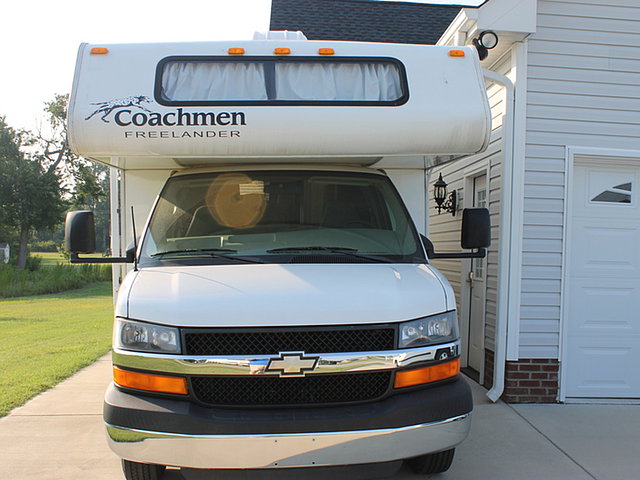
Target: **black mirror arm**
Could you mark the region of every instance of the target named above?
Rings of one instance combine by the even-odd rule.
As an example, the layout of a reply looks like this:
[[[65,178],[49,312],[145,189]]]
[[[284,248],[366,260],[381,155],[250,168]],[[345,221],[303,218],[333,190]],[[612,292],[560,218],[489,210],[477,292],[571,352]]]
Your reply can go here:
[[[126,257],[86,257],[80,258],[77,253],[71,253],[70,258],[70,263],[75,264],[103,264],[126,263],[134,263],[135,258],[132,250],[128,250]]]
[[[487,252],[485,248],[479,248],[477,251],[473,252],[449,253],[432,253],[429,258],[432,259],[455,259],[478,258],[482,258],[486,257]]]

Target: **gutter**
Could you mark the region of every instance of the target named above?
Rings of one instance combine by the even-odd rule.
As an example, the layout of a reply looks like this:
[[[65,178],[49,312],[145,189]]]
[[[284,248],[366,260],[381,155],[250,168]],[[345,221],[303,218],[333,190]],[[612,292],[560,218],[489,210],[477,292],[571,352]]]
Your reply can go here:
[[[519,279],[512,279],[512,248],[514,191],[513,187],[514,167],[514,132],[515,88],[513,83],[508,77],[485,69],[483,70],[484,78],[503,86],[506,91],[506,108],[503,120],[503,154],[500,207],[501,211],[500,217],[498,275],[498,292],[493,387],[487,392],[487,396],[491,401],[496,402],[504,392],[504,385],[507,350],[507,338],[510,291],[514,281]]]

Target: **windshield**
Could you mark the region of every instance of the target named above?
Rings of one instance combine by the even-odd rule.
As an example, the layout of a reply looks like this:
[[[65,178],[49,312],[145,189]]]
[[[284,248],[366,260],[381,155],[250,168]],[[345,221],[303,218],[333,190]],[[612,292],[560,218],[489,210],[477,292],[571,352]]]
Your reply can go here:
[[[158,201],[142,245],[141,266],[171,263],[226,263],[233,262],[264,263],[352,263],[375,262],[418,263],[425,261],[413,226],[398,194],[388,178],[378,174],[319,171],[259,171],[250,171],[197,174],[172,177],[167,183]]]

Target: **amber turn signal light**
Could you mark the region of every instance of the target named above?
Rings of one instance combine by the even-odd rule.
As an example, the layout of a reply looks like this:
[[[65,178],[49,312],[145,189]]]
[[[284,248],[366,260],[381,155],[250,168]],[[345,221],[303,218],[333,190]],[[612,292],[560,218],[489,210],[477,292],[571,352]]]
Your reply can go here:
[[[401,388],[423,384],[431,383],[453,377],[459,374],[460,370],[460,359],[458,358],[451,361],[431,366],[408,370],[398,371],[395,376],[394,388]]]
[[[449,52],[449,56],[454,57],[464,57],[465,55],[465,51],[463,50],[450,50]]]
[[[332,48],[321,48],[318,50],[318,54],[321,55],[333,55],[335,54],[335,50]]]
[[[274,50],[274,54],[279,55],[289,55],[291,52],[290,48],[283,47],[281,48],[275,48]]]
[[[228,50],[228,54],[231,55],[244,55],[245,53],[245,49],[243,48],[237,47],[239,48],[229,48]]]
[[[103,55],[108,53],[108,49],[105,47],[93,47],[92,49],[91,47],[90,53],[94,55]]]
[[[116,384],[123,387],[153,392],[179,394],[186,395],[188,392],[185,378],[181,377],[164,376],[134,372],[123,370],[117,367],[113,367],[113,377]]]

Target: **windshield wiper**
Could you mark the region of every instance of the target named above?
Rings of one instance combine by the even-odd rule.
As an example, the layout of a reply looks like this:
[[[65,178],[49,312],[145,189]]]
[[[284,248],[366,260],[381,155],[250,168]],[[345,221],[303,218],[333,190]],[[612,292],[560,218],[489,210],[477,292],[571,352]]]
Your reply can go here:
[[[241,256],[229,255],[227,254],[237,253],[237,250],[232,249],[214,248],[207,248],[205,249],[192,249],[172,250],[160,252],[151,255],[151,257],[158,257],[168,255],[179,255],[183,254],[187,256],[205,256],[213,258],[221,258],[238,261],[249,263],[265,263],[256,259]]]
[[[357,252],[357,250],[352,248],[345,247],[329,246],[293,246],[291,247],[285,247],[272,249],[265,251],[268,253],[286,253],[290,251],[327,251],[336,253],[341,252]]]
[[[208,248],[206,249],[181,249],[171,250],[160,252],[155,253],[151,255],[152,257],[173,254],[179,254],[183,253],[187,254],[194,253],[237,253],[237,250],[230,249]]]
[[[392,263],[392,261],[386,258],[382,257],[359,253],[356,249],[346,247],[324,246],[304,246],[300,247],[285,247],[267,250],[267,253],[285,253],[303,251],[318,251],[339,254],[368,260],[380,263]]]

